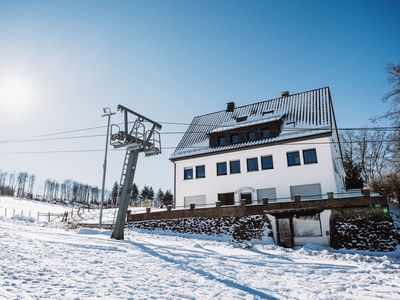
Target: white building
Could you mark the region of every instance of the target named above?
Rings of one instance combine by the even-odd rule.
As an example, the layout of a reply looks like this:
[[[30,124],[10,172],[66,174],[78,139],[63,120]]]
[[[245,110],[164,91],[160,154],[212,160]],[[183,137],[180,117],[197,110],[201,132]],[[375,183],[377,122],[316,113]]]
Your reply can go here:
[[[328,192],[338,193],[344,191],[344,173],[337,129],[329,87],[293,94],[284,91],[281,97],[238,107],[231,101],[225,110],[195,117],[170,159],[174,164],[175,170],[174,191],[176,207],[186,207],[195,202],[196,207],[215,206],[216,201],[220,201],[222,205],[238,205],[241,199],[246,199],[247,203],[259,203],[264,198],[268,198],[270,202],[281,202],[292,201],[293,196],[300,195],[302,199],[325,198]]]

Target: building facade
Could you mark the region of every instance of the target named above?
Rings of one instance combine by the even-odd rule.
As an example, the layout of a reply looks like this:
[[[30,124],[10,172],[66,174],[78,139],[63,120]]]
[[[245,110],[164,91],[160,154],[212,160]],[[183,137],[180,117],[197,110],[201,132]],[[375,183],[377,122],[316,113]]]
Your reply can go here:
[[[174,191],[176,207],[189,207],[193,202],[198,207],[214,206],[218,200],[223,205],[238,205],[243,198],[247,204],[260,203],[265,197],[271,202],[291,202],[294,196],[299,195],[304,199],[319,199],[327,197],[327,193],[340,193],[344,191],[344,172],[340,147],[330,92],[328,87],[290,95],[287,91],[281,97],[238,107],[232,102],[228,104],[225,110],[195,117],[171,157],[175,169]]]

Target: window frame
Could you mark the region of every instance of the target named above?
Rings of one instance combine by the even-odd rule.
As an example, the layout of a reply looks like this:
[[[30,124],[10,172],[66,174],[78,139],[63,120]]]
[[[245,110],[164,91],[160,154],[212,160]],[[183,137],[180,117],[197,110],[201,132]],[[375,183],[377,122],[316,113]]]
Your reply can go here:
[[[217,142],[218,146],[226,146],[227,144],[227,140],[225,135],[221,136],[218,136],[217,138]],[[222,145],[221,142],[222,138],[224,141],[224,142]]]
[[[238,144],[239,142],[239,134],[231,134],[230,139],[231,144]],[[233,141],[233,137],[237,137],[237,142],[234,143]]]
[[[217,176],[224,176],[228,174],[227,166],[227,162],[226,161],[224,162],[217,162],[216,165],[216,170]],[[218,166],[221,165],[225,164],[223,165],[225,165],[225,174],[219,174],[219,170]]]
[[[271,130],[269,128],[265,128],[261,130],[261,133],[262,139],[267,139],[271,138]],[[264,136],[264,132],[268,132],[268,137],[266,137]]]
[[[250,141],[256,141],[257,139],[257,132],[255,131],[251,131],[247,132],[247,140]],[[254,139],[250,139],[250,134],[254,134]]]
[[[311,149],[306,149],[302,150],[303,154],[303,161],[305,165],[308,164],[306,165],[312,164],[316,164],[318,163],[318,159],[317,155],[316,148],[309,148]],[[307,152],[308,151],[314,151],[315,155],[315,161],[310,162],[306,162],[305,156],[305,152]]]
[[[263,155],[265,156],[261,156],[261,170],[267,170],[274,169],[273,156],[274,155]],[[265,168],[264,169],[263,160],[264,158],[268,158],[270,157],[271,159],[271,167]]]
[[[206,177],[205,166],[206,165],[198,165],[197,167],[196,165],[195,174],[196,172],[195,176],[196,174],[196,179],[201,179]],[[204,176],[198,176],[198,169],[201,167],[205,168],[204,169]]]
[[[240,174],[241,172],[241,164],[240,160],[231,160],[233,161],[229,161],[229,168],[230,174]],[[236,163],[238,162],[239,164],[239,172],[232,172],[232,163]]]
[[[294,151],[291,151],[286,153],[287,155],[286,154],[287,158],[287,163],[288,167],[296,166],[300,166],[301,165],[301,161],[300,154],[298,150]],[[295,154],[293,153],[297,153],[299,161],[299,163],[297,164],[290,164],[289,161],[289,155],[291,154]]]
[[[247,158],[246,160],[247,164],[247,172],[255,172],[259,171],[258,157],[253,158],[255,157],[251,158]],[[257,169],[251,170],[249,170],[249,161],[254,161],[254,159],[257,163]]]
[[[194,179],[193,172],[193,167],[185,167],[184,170],[184,180],[190,180]],[[191,171],[191,178],[186,178],[186,171],[190,171],[189,170]]]

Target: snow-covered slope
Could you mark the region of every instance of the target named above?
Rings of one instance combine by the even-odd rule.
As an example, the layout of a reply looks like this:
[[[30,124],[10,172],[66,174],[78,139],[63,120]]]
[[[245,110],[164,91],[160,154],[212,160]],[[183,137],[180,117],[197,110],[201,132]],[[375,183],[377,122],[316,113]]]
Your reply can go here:
[[[294,299],[373,299],[377,298],[400,299],[400,258],[383,256],[372,257],[360,254],[333,253],[326,250],[314,250],[308,249],[288,250],[270,245],[259,245],[249,249],[243,249],[230,243],[164,235],[143,233],[132,231],[127,232],[125,241],[110,240],[110,232],[86,229],[72,230],[50,227],[43,227],[43,223],[28,222],[13,220],[2,220],[0,224],[0,298],[11,299],[69,299],[73,298],[132,299],[261,299],[289,298]]]

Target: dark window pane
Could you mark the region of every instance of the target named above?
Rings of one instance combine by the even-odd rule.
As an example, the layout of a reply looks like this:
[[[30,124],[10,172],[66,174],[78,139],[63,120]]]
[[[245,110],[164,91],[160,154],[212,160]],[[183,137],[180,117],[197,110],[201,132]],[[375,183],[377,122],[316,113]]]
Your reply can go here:
[[[257,158],[250,158],[252,159],[247,159],[247,171],[258,171],[258,162]]]
[[[265,139],[270,138],[270,130],[266,129],[263,129],[262,132],[262,138]]]
[[[240,160],[235,160],[237,161],[231,161],[230,164],[230,174],[236,174],[241,172],[240,167]]]
[[[272,156],[263,156],[265,157],[261,157],[262,168],[263,170],[268,169],[273,169],[273,161]]]
[[[249,141],[255,141],[256,139],[256,132],[248,132],[247,135]]]
[[[193,169],[191,168],[187,168],[189,169],[184,169],[184,180],[193,179]]]
[[[315,149],[311,149],[309,150],[303,150],[303,154],[304,164],[308,164],[317,163],[317,158],[316,151]]]
[[[226,145],[226,138],[225,136],[222,136],[218,137],[218,144],[219,146],[223,146]]]
[[[227,166],[226,162],[221,162],[223,163],[217,163],[217,175],[227,175]]]
[[[232,136],[231,134],[231,144],[235,144],[239,143],[239,136],[237,134],[233,134]]]
[[[221,205],[234,205],[234,193],[225,193],[221,194],[218,194],[218,201],[222,202],[221,203]]]
[[[205,167],[204,165],[202,166],[196,166],[196,178],[205,178]]]
[[[300,165],[300,159],[299,152],[297,151],[293,152],[288,152],[287,155],[288,166],[291,166]]]

